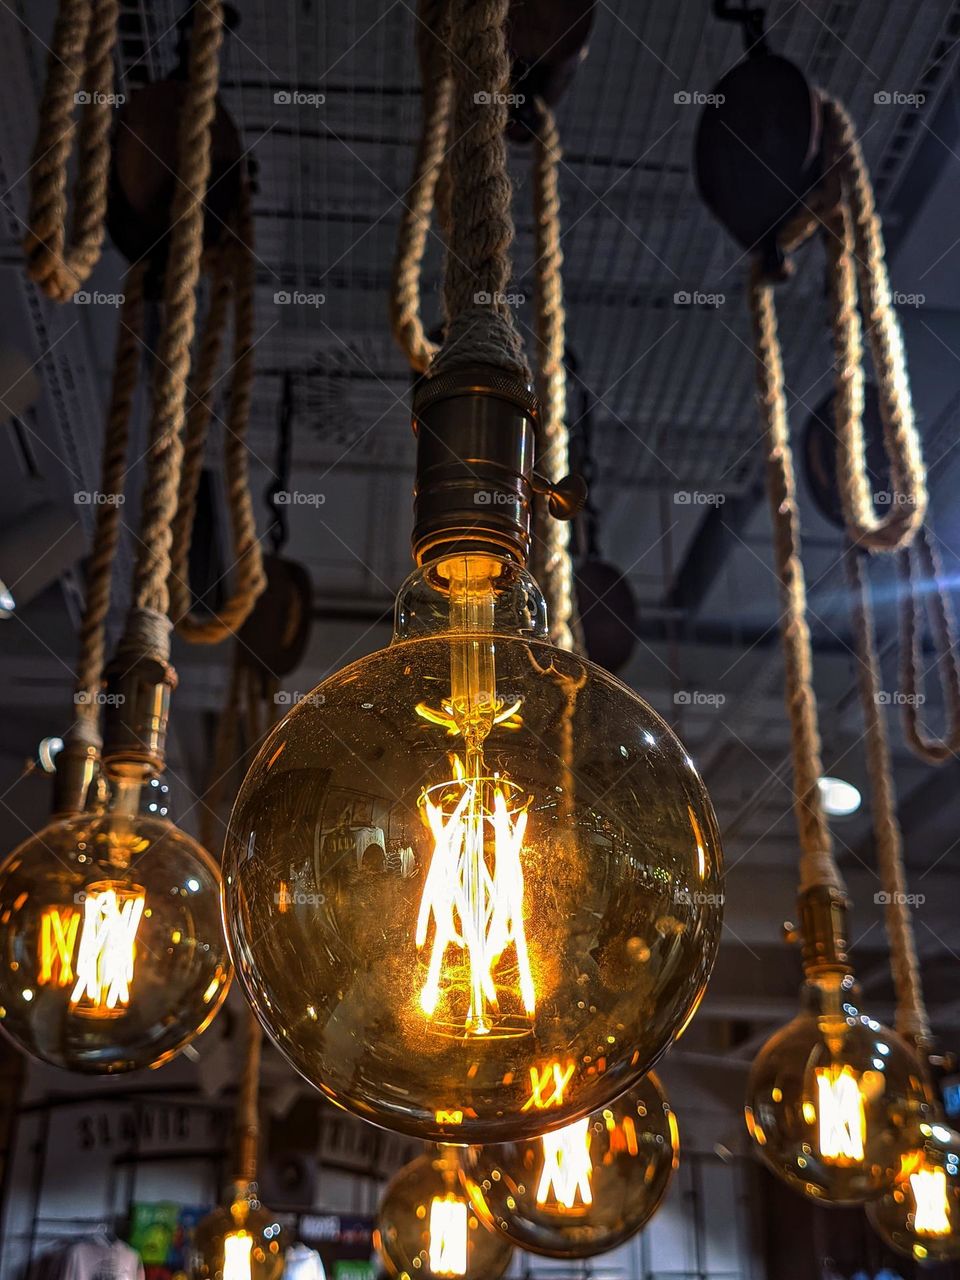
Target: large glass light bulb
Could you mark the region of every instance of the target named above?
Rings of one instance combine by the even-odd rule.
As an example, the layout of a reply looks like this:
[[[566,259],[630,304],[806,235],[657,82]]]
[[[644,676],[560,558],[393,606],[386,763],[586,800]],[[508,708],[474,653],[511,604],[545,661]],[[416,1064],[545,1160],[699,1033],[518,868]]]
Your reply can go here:
[[[496,1280],[507,1270],[513,1251],[510,1242],[482,1224],[468,1202],[460,1183],[455,1156],[449,1151],[440,1150],[413,1160],[396,1175],[386,1189],[379,1210],[374,1242],[389,1275],[404,1280],[430,1280],[434,1277],[458,1277],[464,1280]]]
[[[801,1014],[768,1041],[751,1069],[745,1113],[748,1130],[763,1160],[791,1185],[814,1199],[837,1204],[861,1203],[879,1197],[893,1182],[904,1156],[918,1146],[920,1124],[928,1117],[929,1106],[919,1062],[905,1040],[859,1011],[857,986],[850,974],[830,973],[805,983]]]
[[[231,970],[219,914],[219,872],[209,855],[193,840],[164,819],[138,812],[142,783],[123,778],[114,781],[110,807],[53,822],[14,851],[0,867],[0,1027],[25,1053],[72,1071],[103,1073],[160,1065],[206,1027],[227,993]]]
[[[604,1110],[538,1139],[516,1143],[456,1149],[471,1202],[482,1220],[525,1250],[560,1258],[588,1257],[613,1249],[638,1231],[658,1209],[678,1161],[679,1141],[676,1119],[653,1073]]]
[[[669,727],[631,690],[592,664],[546,644],[543,601],[530,575],[512,563],[472,553],[415,572],[399,594],[395,642],[332,676],[302,700],[268,738],[242,786],[231,817],[224,859],[225,914],[234,960],[264,1026],[295,1067],[335,1102],[378,1124],[417,1136],[461,1142],[530,1139],[601,1109],[639,1080],[694,1015],[713,963],[720,933],[720,845],[713,811],[696,770]]]
[[[938,1262],[960,1259],[960,1134],[936,1120],[921,1125],[921,1144],[902,1157],[898,1176],[879,1199],[869,1205],[867,1211],[870,1222],[884,1240],[895,1249],[919,1262]]]
[[[219,1206],[199,1222],[194,1235],[194,1255],[191,1273],[194,1280],[279,1280],[284,1268],[284,1256],[282,1227],[273,1214],[260,1203],[256,1185],[252,1183],[238,1183],[234,1186],[229,1206]]]

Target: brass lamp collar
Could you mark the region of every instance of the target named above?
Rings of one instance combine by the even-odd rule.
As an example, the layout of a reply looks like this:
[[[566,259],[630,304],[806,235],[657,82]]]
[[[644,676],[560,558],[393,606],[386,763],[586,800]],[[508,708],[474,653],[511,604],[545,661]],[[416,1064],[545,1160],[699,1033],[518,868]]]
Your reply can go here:
[[[800,893],[798,903],[803,966],[808,981],[823,978],[830,974],[846,974],[852,972],[847,952],[847,920],[849,901],[842,889],[822,883]]]
[[[165,764],[165,747],[171,694],[177,683],[176,672],[170,664],[154,657],[143,655],[131,658],[121,652],[107,670],[107,705],[105,714],[103,760],[107,774],[145,779],[162,772]]]

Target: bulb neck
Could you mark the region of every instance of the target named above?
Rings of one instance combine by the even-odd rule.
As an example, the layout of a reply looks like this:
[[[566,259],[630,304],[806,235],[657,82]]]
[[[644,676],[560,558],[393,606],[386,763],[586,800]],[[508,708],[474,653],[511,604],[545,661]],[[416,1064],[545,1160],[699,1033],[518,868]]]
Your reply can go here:
[[[800,893],[798,903],[804,973],[808,982],[821,984],[824,980],[852,974],[847,951],[847,921],[849,902],[842,890],[830,885],[817,885]]]
[[[417,444],[413,554],[418,565],[471,551],[506,557],[524,566],[530,553],[535,436],[540,407],[532,389],[520,378],[488,365],[451,370],[420,382],[413,404],[413,423]]]

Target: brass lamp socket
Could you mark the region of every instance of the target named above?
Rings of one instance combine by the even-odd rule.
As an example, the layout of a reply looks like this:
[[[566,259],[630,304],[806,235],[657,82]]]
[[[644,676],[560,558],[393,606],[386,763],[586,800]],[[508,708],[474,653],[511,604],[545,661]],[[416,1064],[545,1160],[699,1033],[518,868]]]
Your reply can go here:
[[[532,389],[520,378],[492,366],[478,366],[447,371],[421,383],[414,397],[413,424],[417,442],[413,552],[417,564],[468,551],[504,556],[526,565],[531,545],[532,477],[539,403]]]
[[[82,812],[86,806],[89,789],[97,775],[100,765],[100,752],[98,746],[90,742],[68,738],[57,755],[54,782],[53,816],[57,818]]]
[[[850,967],[847,952],[847,916],[850,904],[843,891],[831,885],[818,885],[801,893],[798,900],[803,966],[808,979],[814,979],[832,973],[849,973]]]
[[[105,717],[103,758],[105,767],[112,775],[148,776],[161,772],[165,761],[165,745],[171,692],[178,681],[172,666],[155,658],[144,656],[126,662],[120,656],[108,671],[108,697]]]

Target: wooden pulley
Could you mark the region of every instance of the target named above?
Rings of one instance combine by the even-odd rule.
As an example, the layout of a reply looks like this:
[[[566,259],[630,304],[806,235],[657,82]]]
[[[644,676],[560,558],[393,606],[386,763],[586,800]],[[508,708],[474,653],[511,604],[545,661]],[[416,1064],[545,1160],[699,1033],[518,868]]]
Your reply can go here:
[[[816,507],[822,516],[837,528],[846,529],[846,524],[837,479],[837,441],[835,415],[835,397],[832,391],[816,408],[807,420],[803,433],[802,452],[804,474]],[[883,512],[884,502],[893,500],[889,463],[884,446],[884,437],[878,390],[874,383],[864,385],[863,432],[866,445],[866,463],[875,496],[874,501],[878,510]]]
[[[312,586],[306,569],[299,563],[276,554],[264,554],[263,561],[267,585],[240,631],[239,638],[244,651],[244,660],[247,665],[259,665],[269,676],[282,677],[293,671],[301,661],[308,643],[312,612]]]
[[[820,99],[800,69],[787,59],[763,50],[742,61],[718,82],[712,94],[705,95],[695,141],[695,172],[700,195],[715,216],[745,249],[759,251],[766,273],[775,279],[784,272],[778,234],[809,202],[822,171],[822,111]]]
[[[167,252],[170,212],[178,164],[178,137],[183,104],[188,92],[187,77],[191,9],[181,23],[178,65],[168,78],[141,86],[119,107],[112,154],[107,215],[107,228],[115,246],[131,263],[146,257],[149,263],[147,288],[149,294],[162,277]],[[211,168],[205,204],[204,245],[208,250],[222,244],[229,233],[227,229],[239,207],[244,173],[242,140],[235,122],[218,97],[211,133]],[[237,25],[237,13],[230,5],[224,7],[224,26],[229,31]]]
[[[594,14],[594,0],[512,0],[509,10],[507,33],[508,46],[512,57],[511,95],[518,100],[511,102],[507,134],[513,141],[527,142],[537,124],[536,99],[541,99],[548,105],[553,106],[566,90],[585,56]]]

